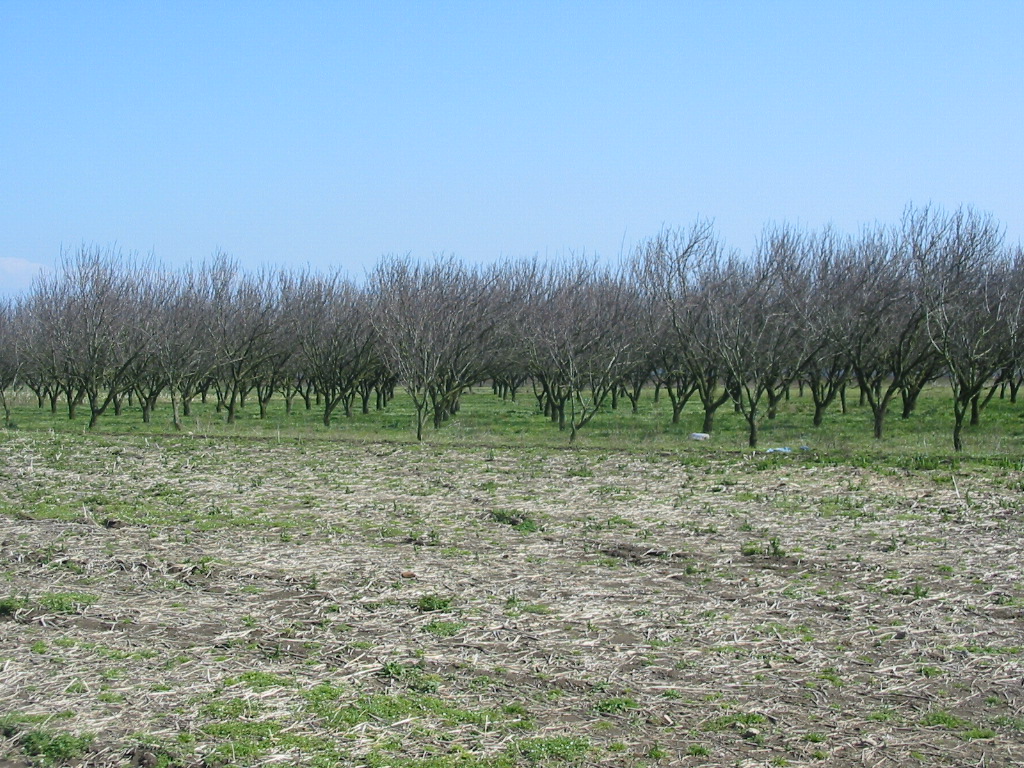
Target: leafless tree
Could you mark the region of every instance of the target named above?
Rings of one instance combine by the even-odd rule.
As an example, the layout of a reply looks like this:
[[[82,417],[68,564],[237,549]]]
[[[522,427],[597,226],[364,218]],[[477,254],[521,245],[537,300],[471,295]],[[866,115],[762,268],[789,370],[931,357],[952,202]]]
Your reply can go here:
[[[541,389],[548,413],[561,429],[570,429],[570,442],[575,442],[579,430],[593,419],[611,392],[638,360],[638,344],[626,320],[636,314],[636,292],[632,290],[624,273],[611,271],[585,259],[574,259],[542,269],[527,301],[526,311],[533,326],[529,337],[531,370]]]
[[[297,367],[320,395],[323,407],[322,422],[329,427],[336,408],[342,407],[346,416],[351,417],[354,398],[362,392],[364,413],[368,411],[368,399],[378,375],[379,366],[376,351],[376,331],[373,324],[367,295],[338,272],[327,276],[303,274],[286,290],[284,298],[284,314],[290,326],[290,335],[298,344],[302,354],[297,357]]]
[[[211,348],[215,362],[214,383],[218,391],[218,408],[226,409],[226,423],[233,423],[247,395],[256,385],[263,367],[280,351],[277,341],[280,331],[279,314],[279,293],[275,275],[266,271],[253,275],[243,275],[236,262],[222,254],[217,254],[211,263],[202,267],[209,284],[209,324]]]
[[[87,401],[90,412],[90,428],[95,426],[99,419],[116,398],[129,390],[131,369],[146,352],[152,335],[152,328],[143,310],[142,291],[144,269],[133,256],[126,256],[115,250],[85,247],[63,256],[61,271],[54,275],[41,277],[36,283],[31,304],[34,332],[44,345],[40,352],[48,358],[42,366],[57,381],[67,397],[69,417],[74,418],[78,402]]]
[[[803,250],[800,244],[801,233],[790,227],[779,227],[768,231],[762,238],[752,259],[745,261],[734,255],[722,261],[708,283],[705,300],[709,302],[709,313],[712,343],[721,356],[726,377],[736,393],[736,402],[748,425],[748,445],[757,448],[762,401],[771,394],[783,391],[803,367],[812,350],[813,337],[804,330],[801,302],[793,300],[799,295],[798,284],[804,280]]]
[[[639,414],[639,404],[644,388],[654,381],[659,381],[663,387],[677,383],[678,378],[661,375],[667,350],[664,344],[666,340],[668,319],[664,306],[633,275],[634,264],[628,262],[624,267],[622,301],[632,310],[623,318],[624,330],[632,342],[631,363],[624,367],[618,386],[612,388],[612,410],[617,408],[619,397],[623,396],[629,400],[632,413]],[[679,410],[686,404],[683,398]],[[679,390],[673,390],[671,394],[676,395]],[[674,417],[674,423],[678,423],[678,417]]]
[[[836,277],[843,280],[839,287],[850,303],[849,316],[850,326],[849,343],[850,361],[862,394],[872,410],[874,436],[879,439],[883,436],[885,418],[894,396],[903,391],[911,404],[920,388],[938,374],[940,367],[939,358],[928,336],[925,321],[926,313],[913,264],[936,252],[943,241],[945,223],[933,210],[908,208],[899,227],[876,227],[865,230],[853,243],[851,269]]]
[[[192,267],[173,274],[159,273],[153,292],[156,297],[152,309],[155,326],[148,363],[155,377],[164,384],[171,400],[172,423],[176,430],[182,430],[182,416],[190,414],[190,405],[202,382],[210,376],[215,366],[215,355],[211,345],[213,310],[212,284],[205,272]]]
[[[1013,331],[1013,335],[1009,342],[1010,348],[1010,355],[1005,367],[1000,373],[1000,397],[1008,388],[1011,403],[1016,403],[1018,391],[1024,382],[1024,306],[1017,305],[1018,316],[1011,321],[1010,327]],[[1010,295],[1024,296],[1024,248],[1018,244],[1010,253],[1008,275]]]
[[[844,397],[845,388],[851,377],[847,336],[850,325],[850,303],[842,288],[848,281],[846,277],[853,266],[850,257],[851,250],[848,240],[829,227],[819,233],[809,233],[803,242],[808,258],[807,263],[809,283],[802,295],[803,306],[801,313],[805,319],[806,331],[810,336],[810,353],[799,376],[810,392],[814,405],[813,426],[819,426],[823,423],[824,413],[838,397]]]
[[[9,391],[18,385],[24,362],[22,347],[24,342],[19,326],[20,316],[17,305],[10,301],[0,302],[0,405],[4,413],[4,428],[11,427],[11,412],[8,397]]]
[[[373,303],[372,316],[377,333],[382,358],[414,402],[417,439],[422,440],[428,409],[432,411],[434,428],[438,428],[459,408],[459,397],[466,388],[480,379],[488,369],[494,349],[494,329],[500,321],[501,310],[494,276],[480,270],[474,270],[450,257],[442,257],[425,264],[414,263],[409,258],[390,257],[382,260],[371,275],[369,288]]]
[[[977,420],[978,399],[983,390],[1012,357],[1012,341],[1019,331],[1015,326],[1020,316],[1021,295],[1011,293],[1011,263],[1002,250],[1003,231],[994,219],[969,209],[960,209],[945,220],[942,229],[944,236],[940,247],[915,254],[915,265],[918,271],[926,314],[925,323],[928,336],[944,364],[952,391],[954,416],[953,443],[955,452],[962,451],[965,416],[973,409]]]
[[[704,416],[701,432],[713,432],[715,412],[730,398],[724,383],[724,363],[715,340],[711,319],[719,308],[716,303],[721,297],[712,298],[708,293],[725,252],[710,220],[699,220],[688,228],[664,231],[638,248],[634,259],[636,278],[642,288],[664,307],[667,322],[660,348],[661,359],[656,369],[656,376],[667,390],[673,405],[673,421],[678,420],[679,413],[692,393],[696,392],[703,406]]]

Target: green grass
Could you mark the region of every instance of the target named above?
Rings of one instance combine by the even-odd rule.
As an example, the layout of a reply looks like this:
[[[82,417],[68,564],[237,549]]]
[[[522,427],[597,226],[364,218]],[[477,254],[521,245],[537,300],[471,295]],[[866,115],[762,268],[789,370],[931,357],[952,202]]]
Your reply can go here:
[[[94,736],[88,735],[56,734],[42,730],[34,730],[23,735],[21,741],[22,750],[28,755],[40,757],[52,763],[62,762],[74,759],[84,754],[94,740]]]
[[[459,622],[435,620],[428,623],[423,626],[423,630],[439,637],[453,637],[466,627],[465,622]]]
[[[962,719],[955,716],[950,713],[943,710],[934,710],[924,715],[919,721],[919,724],[925,727],[941,727],[953,729],[966,726],[968,723]]]
[[[951,470],[965,462],[1020,467],[1024,427],[1024,406],[994,397],[982,414],[980,426],[965,429],[965,453],[954,458],[951,448],[951,397],[944,381],[927,387],[910,419],[901,419],[897,401],[887,418],[883,440],[871,437],[871,409],[859,405],[856,390],[849,393],[847,414],[840,413],[838,406],[829,411],[821,428],[811,426],[813,410],[809,397],[799,397],[795,386],[788,401],[781,402],[777,419],[762,421],[759,448],[790,446],[794,453],[762,455],[754,468],[761,470],[796,462],[839,460],[888,465],[912,471]],[[401,390],[385,410],[335,419],[332,428],[322,426],[319,412],[298,407],[286,415],[283,398],[274,398],[264,420],[252,404],[241,410],[235,424],[226,424],[224,413],[217,413],[213,404],[196,402],[180,436],[172,432],[169,404],[160,402],[149,425],[142,422],[139,409],[126,407],[121,416],[106,413],[92,433],[98,439],[107,434],[169,437],[189,441],[230,438],[259,439],[284,442],[316,440],[414,443],[414,410],[408,397]],[[684,410],[680,424],[673,425],[667,397],[655,404],[651,388],[643,393],[637,415],[629,407],[605,408],[579,433],[575,450],[597,447],[608,449],[678,450],[695,461],[720,452],[746,452],[746,421],[727,406],[717,412],[713,445],[688,441],[688,434],[699,429],[703,415],[695,401]],[[532,397],[522,394],[517,403],[499,400],[484,386],[462,396],[460,412],[439,430],[427,429],[425,441],[437,445],[513,445],[543,448],[568,448],[568,436],[540,414]],[[18,432],[51,431],[71,437],[89,432],[85,412],[72,422],[61,407],[56,414],[36,407],[34,395],[22,390],[10,398]],[[583,460],[567,471],[568,477],[591,477],[593,469]]]
[[[452,603],[452,598],[431,594],[420,596],[415,603],[415,607],[421,612],[440,612],[449,610]]]
[[[482,727],[501,722],[508,718],[502,711],[494,709],[469,709],[450,704],[438,697],[426,694],[400,693],[393,695],[379,694],[363,695],[355,699],[332,700],[327,696],[319,695],[314,697],[312,709],[329,728],[347,729],[362,723],[391,723],[410,718],[421,718],[438,721],[448,726],[474,725]]]
[[[99,598],[91,594],[79,592],[67,592],[65,593],[46,593],[38,599],[39,604],[48,611],[61,614],[71,614],[78,613],[84,608],[95,604]]]
[[[8,596],[0,599],[0,617],[13,616],[20,610],[25,608],[30,604],[27,599]]]
[[[594,707],[596,711],[602,714],[617,714],[624,713],[637,708],[637,702],[631,698],[625,697],[612,697],[599,702]]]
[[[702,730],[710,732],[722,731],[733,727],[745,725],[754,725],[766,723],[767,719],[762,715],[757,713],[734,713],[714,718],[704,723]]]
[[[513,510],[503,509],[496,509],[491,511],[491,517],[496,522],[507,525],[520,532],[525,533],[530,533],[542,530],[541,526],[527,514]]]
[[[527,739],[515,743],[509,751],[514,755],[530,763],[537,763],[546,761],[567,762],[577,762],[583,760],[592,748],[589,741],[585,738],[564,736]]]

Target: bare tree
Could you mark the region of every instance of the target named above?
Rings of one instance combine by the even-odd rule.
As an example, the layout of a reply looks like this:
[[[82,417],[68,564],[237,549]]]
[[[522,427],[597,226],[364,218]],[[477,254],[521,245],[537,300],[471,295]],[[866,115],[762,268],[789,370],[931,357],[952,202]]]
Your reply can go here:
[[[204,271],[209,283],[210,301],[208,307],[211,348],[215,359],[214,383],[218,391],[218,408],[226,409],[226,423],[233,423],[248,394],[255,386],[264,365],[280,351],[276,341],[279,330],[279,296],[274,275],[265,271],[253,276],[241,274],[236,262],[218,253]]]
[[[526,311],[533,326],[529,337],[531,369],[542,390],[548,412],[561,429],[570,429],[570,442],[575,442],[579,430],[593,419],[614,387],[619,386],[624,374],[636,365],[638,345],[627,321],[636,311],[636,292],[631,289],[625,274],[612,272],[584,259],[577,259],[542,270],[528,300]]]
[[[1011,320],[1010,327],[1013,333],[1009,341],[1010,355],[1004,368],[1000,373],[1000,397],[1008,388],[1011,402],[1016,404],[1018,391],[1024,382],[1024,306],[1017,305],[1017,316]],[[1010,295],[1024,296],[1024,248],[1018,244],[1011,252],[1008,273]]]
[[[471,269],[450,257],[442,257],[425,264],[415,264],[408,258],[389,257],[382,260],[369,278],[373,304],[372,316],[379,340],[379,347],[385,363],[405,388],[415,405],[417,439],[422,440],[428,409],[432,411],[434,428],[438,428],[459,408],[459,397],[468,386],[478,381],[488,369],[494,349],[494,328],[501,321],[495,275]]]
[[[74,254],[64,254],[61,270],[54,276],[43,276],[36,284],[31,308],[35,335],[44,341],[46,361],[43,367],[60,385],[67,398],[69,417],[74,418],[78,402],[88,402],[91,429],[115,399],[130,389],[130,375],[139,358],[145,354],[151,337],[151,329],[141,296],[143,269],[134,258],[113,250],[83,247]]]
[[[814,405],[813,425],[817,427],[823,423],[824,413],[838,397],[844,396],[845,388],[851,377],[847,335],[850,325],[850,303],[842,288],[848,282],[843,276],[851,269],[850,244],[832,229],[828,228],[822,232],[806,236],[805,245],[809,257],[808,270],[810,284],[804,296],[806,304],[803,313],[806,320],[807,331],[811,336],[811,351],[800,374],[809,389]]]
[[[904,390],[912,399],[923,385],[937,375],[940,368],[938,355],[927,334],[925,308],[913,265],[938,250],[945,235],[945,221],[932,210],[907,208],[899,228],[878,227],[864,231],[854,243],[852,267],[843,275],[840,289],[850,300],[850,361],[862,394],[872,410],[874,437],[880,439],[883,435],[885,419],[894,396]]]
[[[688,228],[664,231],[638,248],[634,258],[636,278],[645,291],[661,303],[667,315],[664,336],[659,348],[661,358],[656,367],[656,378],[667,390],[673,406],[674,423],[689,397],[696,391],[705,412],[701,432],[713,432],[715,412],[730,398],[724,383],[724,363],[713,336],[712,318],[719,308],[707,292],[725,252],[710,220],[699,220]]]
[[[914,255],[921,282],[926,315],[926,332],[945,366],[952,391],[954,416],[953,440],[954,450],[958,452],[963,450],[962,434],[966,415],[973,407],[977,416],[978,397],[991,379],[1004,367],[1012,356],[1012,342],[1018,331],[1016,325],[1020,316],[1021,294],[1011,292],[1010,263],[1002,251],[1002,229],[994,219],[969,209],[961,209],[950,216],[943,229],[945,235],[941,247]]]
[[[803,327],[800,302],[793,299],[799,293],[795,286],[805,280],[800,233],[788,226],[767,231],[762,238],[752,260],[744,261],[735,256],[725,259],[710,278],[706,295],[712,332],[710,338],[721,356],[726,376],[736,395],[736,402],[748,425],[748,443],[751,448],[757,447],[762,402],[770,393],[784,391],[811,353],[812,338]]]
[[[203,381],[209,377],[215,365],[214,351],[211,347],[212,295],[211,282],[203,272],[190,268],[175,274],[159,273],[159,279],[153,287],[154,302],[151,310],[155,327],[152,336],[149,364],[153,376],[165,386],[171,401],[172,422],[175,430],[182,430],[182,415],[188,415],[191,401]]]
[[[9,391],[18,385],[24,362],[22,347],[24,342],[19,325],[21,316],[16,305],[9,301],[0,302],[0,405],[4,413],[4,428],[11,427],[11,412],[8,397]]]
[[[297,365],[303,376],[311,382],[322,399],[323,409],[322,419],[324,426],[330,426],[333,413],[341,405],[347,418],[351,416],[354,397],[363,392],[363,412],[368,411],[368,398],[378,374],[377,337],[370,313],[370,304],[366,294],[338,273],[327,276],[304,274],[286,291],[284,298],[284,315],[288,320],[292,334],[301,350]]]

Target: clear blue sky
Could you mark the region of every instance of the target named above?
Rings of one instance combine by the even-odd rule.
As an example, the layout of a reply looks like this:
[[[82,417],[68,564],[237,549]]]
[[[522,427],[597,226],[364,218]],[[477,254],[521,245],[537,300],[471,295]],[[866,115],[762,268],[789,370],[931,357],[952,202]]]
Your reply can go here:
[[[972,205],[1002,220],[1012,243],[1024,237],[1024,1],[882,1],[448,2],[0,2],[0,294],[20,290],[36,265],[53,266],[63,248],[111,244],[176,265],[226,251],[246,265],[340,265],[359,275],[384,253],[453,254],[468,261],[583,252],[611,258],[661,229],[710,216],[729,245],[748,251],[767,222],[788,221],[815,228],[830,222],[845,230],[898,218],[905,204]]]

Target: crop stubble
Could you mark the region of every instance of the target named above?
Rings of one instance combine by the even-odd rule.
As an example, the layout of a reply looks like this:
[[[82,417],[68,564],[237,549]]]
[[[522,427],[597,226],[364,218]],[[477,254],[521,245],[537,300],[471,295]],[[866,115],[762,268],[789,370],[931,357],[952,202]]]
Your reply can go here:
[[[1021,473],[1004,470],[910,472],[820,464],[810,456],[641,454],[209,440],[13,435],[2,441],[0,553],[11,610],[0,618],[0,710],[57,733],[94,734],[92,745],[68,764],[264,765],[391,764],[426,758],[615,765],[1024,765],[1024,592],[1021,588]],[[14,725],[0,744],[0,757],[24,765],[26,725]],[[567,736],[578,750],[529,751],[530,744],[553,744]]]

